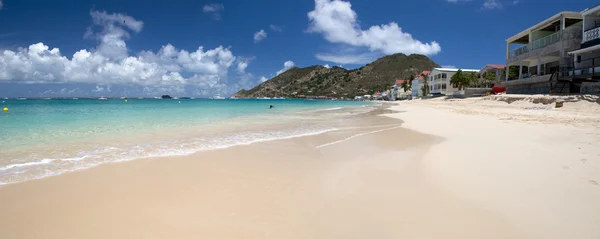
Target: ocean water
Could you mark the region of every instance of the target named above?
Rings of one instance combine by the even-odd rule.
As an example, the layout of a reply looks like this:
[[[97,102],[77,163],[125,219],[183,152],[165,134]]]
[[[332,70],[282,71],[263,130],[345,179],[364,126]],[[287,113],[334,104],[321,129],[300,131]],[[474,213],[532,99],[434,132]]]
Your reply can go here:
[[[80,99],[22,100],[0,100],[0,108],[9,107],[8,113],[0,113],[0,185],[14,183],[56,175],[70,171],[92,167],[103,163],[125,161],[143,158],[192,154],[198,151],[225,148],[237,145],[318,134],[335,130],[346,121],[351,120],[354,114],[365,112],[372,108],[370,103],[347,101],[238,99],[232,100],[182,99],[177,100],[137,99],[100,101],[93,99]],[[269,105],[274,105],[276,109],[269,109]],[[347,110],[340,114],[342,108]]]

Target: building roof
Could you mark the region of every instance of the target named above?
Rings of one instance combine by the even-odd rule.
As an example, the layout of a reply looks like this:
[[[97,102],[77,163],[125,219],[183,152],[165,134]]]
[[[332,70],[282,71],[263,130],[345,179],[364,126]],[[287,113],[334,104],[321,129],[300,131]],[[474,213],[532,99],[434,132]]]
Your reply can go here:
[[[487,64],[484,68],[502,69],[505,69],[506,67],[505,65],[499,64]]]
[[[434,70],[445,72],[457,72],[459,69],[455,68],[434,68]],[[476,69],[478,70],[472,69],[460,69],[461,70],[464,72],[479,72],[480,70]]]
[[[480,70],[480,72],[483,72],[491,70],[501,69],[505,69],[506,67],[505,65],[497,64],[487,64],[485,67]]]
[[[533,26],[507,39],[506,41],[510,43],[515,41],[525,36],[529,35],[529,33],[533,30],[534,30],[545,27],[549,25],[557,20],[560,20],[562,16],[568,18],[583,19],[582,13],[579,12],[563,11],[541,22],[540,22]]]
[[[590,8],[587,8],[581,12],[583,16],[584,15],[588,15],[594,12],[599,11],[600,11],[600,4],[599,4],[595,6]]]
[[[396,81],[396,85],[402,84],[404,81],[409,81],[407,80],[396,80],[395,83]]]

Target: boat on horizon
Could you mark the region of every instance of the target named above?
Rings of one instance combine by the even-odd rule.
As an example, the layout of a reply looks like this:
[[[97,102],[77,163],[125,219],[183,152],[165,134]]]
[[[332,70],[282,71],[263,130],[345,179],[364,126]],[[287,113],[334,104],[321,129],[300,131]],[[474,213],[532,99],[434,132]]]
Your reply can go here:
[[[71,99],[75,100],[78,100],[80,98],[75,98],[77,97]]]
[[[217,95],[210,98],[211,99],[218,99],[219,100],[224,99],[226,98],[219,95]]]
[[[104,97],[99,97],[101,98],[98,98],[98,100],[105,101],[109,99]]]
[[[17,98],[17,100],[27,100],[27,98]]]

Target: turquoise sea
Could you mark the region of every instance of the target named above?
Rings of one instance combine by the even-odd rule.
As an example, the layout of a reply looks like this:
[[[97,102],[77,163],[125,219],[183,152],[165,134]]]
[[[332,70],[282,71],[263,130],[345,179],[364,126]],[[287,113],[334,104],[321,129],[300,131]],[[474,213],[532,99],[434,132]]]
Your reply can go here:
[[[244,144],[318,134],[334,130],[352,117],[352,113],[339,113],[339,108],[352,108],[354,113],[367,112],[371,103],[347,101],[235,99],[220,100],[198,99],[127,99],[111,99],[104,101],[93,99],[0,99],[0,108],[8,107],[10,111],[0,113],[0,184],[21,182],[94,166],[102,163],[124,161],[142,158],[191,154],[199,151],[224,148]],[[269,109],[269,105],[274,105],[275,109]]]

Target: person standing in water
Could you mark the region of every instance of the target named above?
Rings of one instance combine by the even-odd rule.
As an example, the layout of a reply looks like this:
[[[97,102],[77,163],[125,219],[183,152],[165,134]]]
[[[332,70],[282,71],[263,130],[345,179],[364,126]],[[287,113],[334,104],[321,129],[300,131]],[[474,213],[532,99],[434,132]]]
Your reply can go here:
[[[270,105],[269,109],[273,109],[276,108],[272,105]]]

